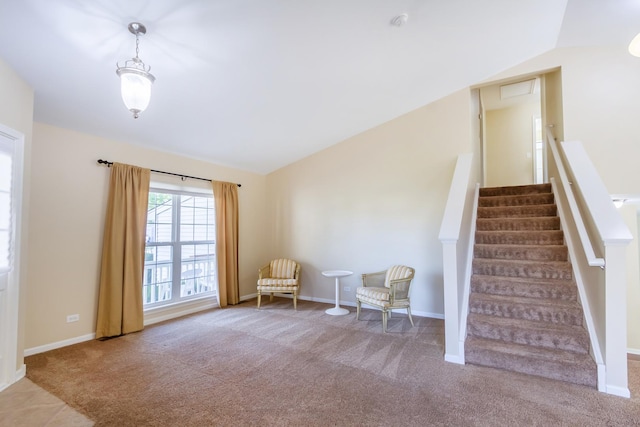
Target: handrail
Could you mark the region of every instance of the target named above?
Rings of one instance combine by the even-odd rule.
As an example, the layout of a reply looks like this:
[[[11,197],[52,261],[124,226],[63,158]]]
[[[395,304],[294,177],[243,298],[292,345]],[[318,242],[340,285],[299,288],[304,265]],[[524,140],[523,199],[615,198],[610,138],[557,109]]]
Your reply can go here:
[[[596,256],[577,204],[575,197],[571,188],[571,183],[568,178],[561,158],[558,151],[553,134],[551,129],[547,129],[547,140],[556,164],[562,185],[565,190],[570,210],[575,223],[578,234],[586,257],[588,262],[589,266],[596,266],[604,269],[605,265],[605,260]]]

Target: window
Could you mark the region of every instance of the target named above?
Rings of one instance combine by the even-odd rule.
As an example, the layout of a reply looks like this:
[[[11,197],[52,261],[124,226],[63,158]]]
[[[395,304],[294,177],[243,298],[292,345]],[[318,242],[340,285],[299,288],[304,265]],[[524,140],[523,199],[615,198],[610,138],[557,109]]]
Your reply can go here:
[[[8,271],[10,268],[11,232],[11,200],[12,174],[13,170],[12,165],[12,154],[9,150],[10,147],[4,145],[0,139],[0,232],[0,272]]]
[[[213,197],[199,194],[150,189],[147,219],[144,275],[143,280],[143,306],[147,308],[179,302],[204,296],[214,296],[216,291],[215,242],[215,214]]]

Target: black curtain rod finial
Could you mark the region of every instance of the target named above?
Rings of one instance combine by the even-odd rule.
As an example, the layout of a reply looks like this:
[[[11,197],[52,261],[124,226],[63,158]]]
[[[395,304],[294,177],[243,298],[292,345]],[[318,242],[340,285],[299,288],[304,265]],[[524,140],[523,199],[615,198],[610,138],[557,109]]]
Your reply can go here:
[[[104,164],[108,166],[109,168],[113,163],[114,162],[110,162],[106,160],[99,159],[97,162],[99,164]]]

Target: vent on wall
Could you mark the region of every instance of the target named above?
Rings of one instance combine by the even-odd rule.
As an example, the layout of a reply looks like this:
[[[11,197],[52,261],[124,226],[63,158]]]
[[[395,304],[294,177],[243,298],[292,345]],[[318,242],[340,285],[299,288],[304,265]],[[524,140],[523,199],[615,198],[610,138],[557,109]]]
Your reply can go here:
[[[537,79],[533,79],[529,80],[500,86],[500,99],[506,99],[515,97],[520,96],[533,94],[535,90]]]

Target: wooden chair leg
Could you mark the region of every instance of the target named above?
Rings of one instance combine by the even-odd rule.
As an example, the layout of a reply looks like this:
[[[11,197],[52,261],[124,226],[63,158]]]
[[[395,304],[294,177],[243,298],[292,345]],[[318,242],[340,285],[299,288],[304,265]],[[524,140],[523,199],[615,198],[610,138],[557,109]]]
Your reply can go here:
[[[257,301],[257,309],[260,309],[261,299],[261,294],[262,293],[258,292]]]
[[[388,312],[385,310],[383,310],[382,314],[383,332],[386,333],[387,331],[387,326]]]
[[[274,301],[273,300],[274,294],[272,291],[270,294],[270,302]]]
[[[412,327],[414,327],[415,326],[413,321],[412,318],[410,308],[411,307],[407,307],[407,313],[411,323]]]
[[[293,298],[294,310],[297,311],[297,294],[294,290],[293,294]]]
[[[356,304],[357,309],[356,316],[356,320],[359,320],[359,316],[361,308],[361,304],[360,300],[357,299]]]

